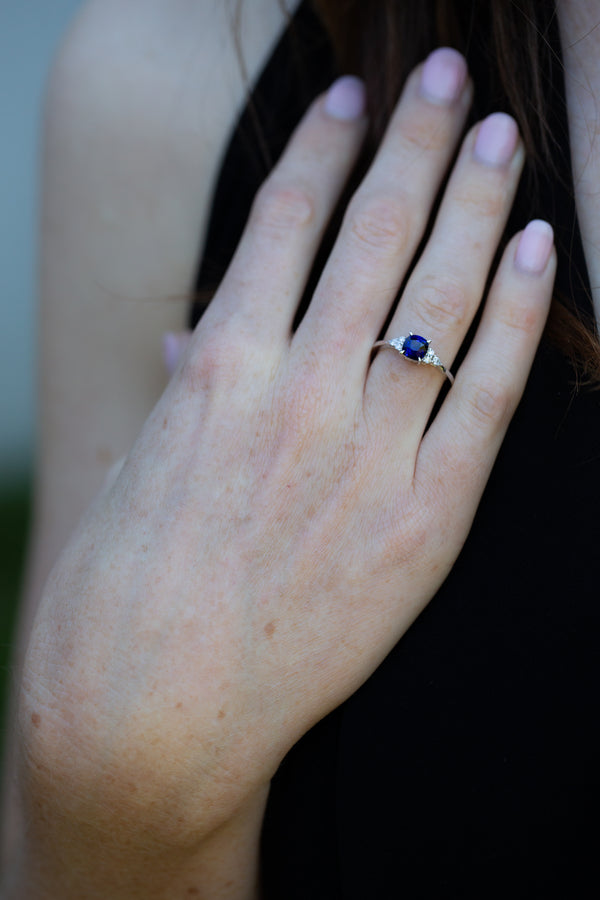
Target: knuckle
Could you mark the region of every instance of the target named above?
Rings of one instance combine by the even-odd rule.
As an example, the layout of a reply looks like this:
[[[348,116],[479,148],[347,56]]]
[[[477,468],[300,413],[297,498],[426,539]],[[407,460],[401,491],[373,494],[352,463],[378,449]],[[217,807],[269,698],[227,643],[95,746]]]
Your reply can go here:
[[[419,287],[417,297],[418,311],[426,326],[435,332],[444,331],[464,324],[468,316],[470,303],[463,287],[453,280],[430,276],[425,279]]]
[[[178,382],[186,394],[209,394],[213,389],[217,380],[218,367],[214,358],[209,354],[202,353],[188,356],[179,371]]]
[[[395,126],[396,136],[400,150],[407,154],[410,159],[414,158],[416,153],[421,154],[429,152],[436,154],[441,150],[447,147],[449,137],[447,128],[441,126],[437,116],[433,121],[429,115],[425,117],[415,116],[404,119]]]
[[[508,196],[505,189],[500,191],[489,189],[482,189],[481,183],[464,186],[456,191],[455,197],[457,205],[469,215],[475,215],[478,219],[489,220],[500,219],[504,215]]]
[[[499,305],[497,315],[502,325],[511,332],[520,340],[524,335],[526,339],[537,338],[540,325],[540,314],[539,309],[533,308],[527,308],[525,302],[517,303],[512,302]],[[523,298],[516,297],[518,299],[523,300]]]
[[[498,379],[481,379],[467,390],[464,396],[468,427],[478,427],[486,429],[500,425],[507,421],[513,406],[513,393],[508,386]]]
[[[191,352],[187,354],[179,372],[179,378],[184,390],[194,394],[210,394],[217,386],[231,387],[236,383],[245,354],[245,344],[241,339],[237,340],[235,335],[223,335],[217,327],[210,335],[205,335],[200,345]]]
[[[354,241],[371,253],[375,250],[385,253],[390,251],[401,252],[409,242],[410,226],[406,205],[401,199],[378,195],[366,198],[355,198],[348,210],[348,231]]]
[[[296,184],[292,184],[271,178],[266,181],[257,193],[252,210],[251,223],[268,232],[271,236],[287,232],[290,228],[308,225],[315,217],[315,200],[309,190]]]

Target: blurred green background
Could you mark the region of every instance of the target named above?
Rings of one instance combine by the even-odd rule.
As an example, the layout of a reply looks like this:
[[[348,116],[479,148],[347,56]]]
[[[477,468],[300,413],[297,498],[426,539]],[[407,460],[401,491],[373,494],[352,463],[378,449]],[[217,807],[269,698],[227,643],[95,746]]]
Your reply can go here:
[[[0,685],[1,689],[0,710],[3,724],[5,720],[7,692],[9,682],[10,644],[15,618],[15,613],[21,589],[22,576],[26,550],[31,503],[31,479],[25,473],[0,480]]]
[[[48,70],[58,45],[70,22],[85,0],[37,0],[0,0],[0,120],[3,124],[0,148],[0,311],[2,318],[0,333],[0,713],[4,719],[11,636],[17,599],[20,591],[30,512],[31,480],[35,426],[35,325],[37,317],[36,278],[39,155],[43,97]]]

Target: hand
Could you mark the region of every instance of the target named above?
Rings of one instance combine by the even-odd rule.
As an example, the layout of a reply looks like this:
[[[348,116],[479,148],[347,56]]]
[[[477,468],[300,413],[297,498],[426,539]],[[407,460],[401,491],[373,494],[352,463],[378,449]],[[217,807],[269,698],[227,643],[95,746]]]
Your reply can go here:
[[[70,820],[129,846],[186,846],[217,830],[256,791],[267,784],[283,755],[303,733],[366,680],[438,589],[461,550],[505,430],[523,389],[547,312],[555,265],[549,226],[535,222],[509,243],[498,268],[476,336],[432,425],[424,431],[444,379],[438,370],[410,363],[391,350],[371,353],[413,259],[465,124],[471,90],[461,59],[451,51],[439,51],[410,77],[376,159],[347,211],[343,226],[307,313],[293,337],[290,326],[323,230],[359,151],[366,123],[348,112],[358,86],[345,80],[312,106],[258,197],[233,264],[113,486],[98,499],[74,535],[49,580],[27,656],[21,703],[26,792]],[[432,230],[394,311],[386,336],[422,333],[449,367],[478,308],[516,188],[524,157],[513,120],[495,115],[466,134]],[[442,69],[448,76],[441,90],[437,76]]]

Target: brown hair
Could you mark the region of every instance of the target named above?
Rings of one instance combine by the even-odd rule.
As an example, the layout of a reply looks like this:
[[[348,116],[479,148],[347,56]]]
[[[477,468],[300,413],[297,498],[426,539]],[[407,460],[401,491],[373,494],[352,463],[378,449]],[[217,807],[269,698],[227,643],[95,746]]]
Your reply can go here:
[[[371,118],[370,151],[374,153],[408,72],[436,46],[453,46],[467,56],[475,85],[473,117],[478,118],[495,108],[512,113],[519,125],[528,156],[521,187],[529,216],[537,216],[544,183],[556,187],[560,178],[557,157],[568,152],[568,137],[555,133],[556,106],[564,106],[555,0],[403,0],[311,0],[331,38],[340,71],[360,75],[366,82]],[[600,386],[600,347],[593,319],[578,310],[568,289],[556,291],[546,331],[549,340],[560,347],[573,364],[579,384]],[[572,232],[557,236],[558,260],[571,260]],[[585,271],[569,274],[567,285],[575,279],[587,285]],[[559,186],[573,198],[571,179]]]

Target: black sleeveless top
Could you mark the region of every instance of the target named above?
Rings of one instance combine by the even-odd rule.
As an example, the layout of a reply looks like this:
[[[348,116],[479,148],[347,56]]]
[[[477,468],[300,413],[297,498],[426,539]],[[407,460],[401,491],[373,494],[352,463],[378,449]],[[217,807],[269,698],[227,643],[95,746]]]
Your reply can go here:
[[[309,732],[286,757],[273,783],[263,833],[264,894],[267,900],[354,900],[474,898],[481,900],[559,897],[578,898],[599,896],[600,727],[598,717],[600,610],[600,553],[597,546],[600,503],[600,392],[574,392],[572,370],[558,352],[542,342],[525,393],[498,458],[465,547],[444,586],[376,672],[357,693]],[[331,50],[317,22],[304,4],[296,18],[294,42],[286,34],[269,62],[236,129],[223,165],[198,281],[201,289],[217,285],[235,248],[255,192],[310,99],[330,83],[334,74]],[[558,287],[589,312],[589,293],[573,273],[585,271],[571,194],[554,179],[543,194],[545,207],[535,211],[571,240],[571,254],[559,259]],[[564,145],[561,163],[570,182],[566,120],[560,108],[555,129]],[[253,119],[257,118],[267,144],[259,146]],[[301,47],[304,64],[297,66],[293,55]]]

